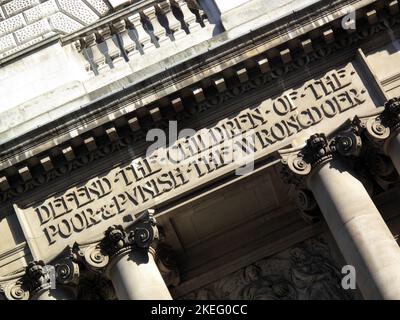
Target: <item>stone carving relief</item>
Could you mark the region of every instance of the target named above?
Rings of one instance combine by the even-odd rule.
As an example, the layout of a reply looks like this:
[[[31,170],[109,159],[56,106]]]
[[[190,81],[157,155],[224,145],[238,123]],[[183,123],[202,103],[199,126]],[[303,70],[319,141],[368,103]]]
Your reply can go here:
[[[256,262],[217,281],[191,293],[183,297],[183,299],[220,299],[277,300],[325,300],[332,299],[349,300],[354,298],[354,292],[346,291],[340,287],[342,275],[339,266],[333,257],[325,236],[320,236],[305,241],[291,248],[271,257]]]

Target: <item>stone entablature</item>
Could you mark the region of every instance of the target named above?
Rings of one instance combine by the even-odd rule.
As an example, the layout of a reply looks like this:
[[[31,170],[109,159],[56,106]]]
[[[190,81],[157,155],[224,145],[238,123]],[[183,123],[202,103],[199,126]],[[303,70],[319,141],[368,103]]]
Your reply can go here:
[[[94,237],[104,229],[104,224],[118,224],[135,219],[137,214],[146,209],[176,198],[201,185],[205,185],[238,167],[237,159],[246,159],[248,150],[253,150],[252,159],[256,161],[266,157],[287,144],[289,139],[301,141],[308,131],[339,125],[348,117],[358,111],[370,112],[375,109],[372,98],[374,93],[368,93],[352,64],[348,64],[339,69],[331,71],[304,83],[300,88],[287,90],[278,96],[267,100],[255,108],[247,108],[228,120],[220,121],[210,128],[200,130],[189,138],[180,139],[166,150],[160,149],[147,156],[142,154],[135,159],[127,159],[117,167],[102,172],[101,176],[91,179],[83,184],[61,191],[56,197],[42,197],[38,200],[28,201],[29,205],[17,201],[14,207],[33,255],[35,259],[48,261],[67,245],[84,237],[89,232]],[[111,156],[113,148],[109,145],[98,149],[92,140],[86,140],[87,147],[93,146],[93,152]],[[178,149],[175,159],[182,155],[176,164],[162,165],[162,159],[166,157],[167,152],[171,153]],[[88,160],[87,156],[82,154],[70,161],[76,166],[85,166],[84,157]],[[129,142],[123,139],[114,141],[121,151],[124,144],[129,148]],[[76,154],[70,151],[71,157]]]
[[[364,33],[384,32],[387,24],[374,22],[370,25],[366,24],[365,29],[359,28],[356,32],[337,35],[339,41],[335,42],[333,32],[323,32],[322,39],[305,40],[301,43],[306,53],[298,52],[300,56],[292,56],[290,49],[278,48],[280,55],[273,59],[257,56],[253,59],[248,59],[247,63],[253,67],[243,68],[237,68],[237,70],[227,69],[231,72],[228,77],[226,72],[222,73],[209,72],[212,77],[205,78],[200,76],[192,77],[191,82],[202,80],[204,84],[211,81],[211,86],[204,86],[200,83],[193,87],[186,87],[175,82],[173,87],[162,89],[160,93],[154,94],[154,88],[153,83],[149,88],[153,92],[151,96],[144,97],[142,88],[139,102],[135,105],[134,94],[125,98],[123,102],[125,106],[121,109],[116,103],[111,104],[119,110],[113,109],[108,102],[106,107],[97,107],[94,111],[98,114],[107,109],[107,114],[93,123],[93,128],[100,123],[109,123],[110,119],[116,119],[113,124],[119,126],[122,122],[140,123],[139,117],[150,114],[153,119],[157,120],[171,106],[178,112],[182,110],[186,100],[189,104],[196,103],[201,110],[205,110],[207,105],[213,105],[214,97],[208,98],[208,92],[213,91],[213,87],[220,91],[226,78],[238,77],[239,83],[247,84],[254,72],[254,63],[259,69],[268,82],[296,71],[300,67],[299,64],[309,64],[336,52],[338,46],[348,48],[350,43],[355,46],[365,39]],[[60,144],[69,139],[74,138],[88,130],[88,125],[83,128],[76,127],[68,129],[74,131],[73,135],[67,133],[54,139],[51,144],[55,145]],[[36,147],[20,159],[35,155],[38,151],[43,152],[43,148]],[[389,24],[396,25],[397,18],[389,16]],[[4,160],[3,169],[14,164]],[[397,14],[392,5],[390,9],[390,15]],[[182,88],[178,95],[183,97],[176,99],[178,88]],[[83,122],[83,119],[79,118],[72,121]],[[48,124],[45,130],[47,134],[50,129]],[[62,128],[57,128],[57,132],[63,132]],[[157,75],[150,80],[157,81]],[[170,91],[174,96],[166,96]],[[187,96],[192,91],[193,97]],[[190,85],[186,79],[183,83]],[[64,121],[70,123],[66,116]],[[88,115],[89,105],[85,112]],[[116,114],[125,115],[119,118]],[[214,76],[220,78],[213,81]],[[138,110],[144,106],[146,110]],[[164,80],[169,81],[170,75]],[[132,90],[141,86],[137,85]],[[203,96],[206,98],[203,103]],[[133,128],[138,128],[136,124]],[[37,137],[42,136],[38,133]]]
[[[11,108],[1,115],[1,129],[0,140],[6,142],[29,131],[33,128],[40,127],[69,113],[74,112],[94,101],[104,99],[105,93],[109,93],[124,89],[128,84],[132,86],[145,79],[159,83],[156,78],[163,77],[165,81],[177,83],[178,79],[172,79],[164,70],[169,70],[184,61],[192,60],[190,64],[194,69],[200,59],[192,59],[201,55],[211,56],[206,61],[214,62],[215,58],[220,55],[218,49],[226,46],[233,41],[241,42],[243,30],[232,30],[220,36],[212,37],[213,27],[204,28],[193,37],[185,37],[179,44],[178,48],[174,48],[175,44],[166,48],[158,50],[157,54],[142,55],[140,59],[134,59],[118,72],[114,69],[105,76],[94,80],[88,79],[84,71],[88,63],[80,54],[75,55],[76,49],[69,46],[62,48],[55,46],[38,52],[36,56],[53,62],[49,64],[43,63],[40,70],[44,82],[51,88],[51,92],[41,92],[41,84],[35,84],[38,88],[32,92],[32,85],[27,86],[24,79],[14,79],[24,87],[12,86],[8,83],[1,83],[6,99],[5,108]],[[253,50],[243,49],[226,52],[229,57],[235,56],[235,59],[221,59],[218,64],[212,63],[212,67],[222,69],[229,75],[229,68],[238,62],[242,62],[252,56],[265,52],[269,59],[276,56],[276,46],[281,45],[280,51],[287,62],[291,55],[303,50],[310,53],[310,41],[314,41],[317,34],[315,28],[325,26],[327,30],[321,30],[328,41],[334,40],[332,31],[340,24],[340,20],[333,21],[344,15],[346,11],[339,7],[329,6],[319,4],[296,13],[297,18],[303,14],[311,19],[303,19],[301,25],[293,23],[289,16],[282,19],[274,30],[264,27],[263,36],[258,34],[262,31],[252,32],[248,36],[253,37],[253,42],[258,47]],[[185,78],[186,86],[202,80],[203,67],[199,72],[189,74],[192,79]],[[53,73],[63,73],[68,83],[60,83],[60,78],[54,74],[48,79],[42,69],[57,70]],[[369,9],[361,8],[372,1],[357,1],[353,7],[362,11]],[[161,84],[156,87],[165,89],[154,93],[160,97],[165,96],[165,91],[171,85]],[[16,61],[14,66],[23,69],[25,64],[34,63],[27,59],[20,64]],[[309,39],[301,43],[290,39],[299,36],[303,36]],[[389,7],[391,14],[396,15],[397,1]],[[60,92],[69,91],[70,101]],[[18,105],[20,112],[15,113],[12,109]],[[292,42],[289,47],[282,44],[289,40]],[[25,95],[13,94],[17,89]],[[328,31],[327,23],[332,24],[332,30]],[[149,78],[148,74],[157,74],[158,76]],[[314,29],[314,34],[304,35]],[[302,45],[298,48],[292,48],[292,45]],[[281,34],[281,38],[277,39],[275,34]],[[264,59],[262,68],[267,68]],[[167,55],[175,58],[164,59]],[[59,57],[56,61],[52,61],[55,56]],[[48,107],[51,100],[53,108]],[[175,54],[186,50],[183,54]],[[213,54],[206,54],[208,50]],[[61,63],[63,68],[58,69]],[[12,73],[12,70],[3,71]],[[171,93],[176,88],[171,88]]]
[[[357,32],[338,36],[338,42],[332,42],[321,39],[322,43],[314,44],[315,48],[305,56],[293,57],[285,62],[274,60],[273,66],[267,58],[259,58],[256,68],[240,68],[230,76],[238,79],[238,83],[230,88],[226,88],[226,83],[233,83],[225,81],[227,77],[221,73],[215,79],[210,87],[196,87],[190,88],[193,96],[184,98],[184,90],[182,90],[182,98],[171,98],[170,102],[162,99],[158,100],[159,106],[151,104],[148,109],[139,114],[139,110],[132,112],[133,107],[127,99],[128,106],[123,109],[127,113],[138,115],[131,118],[125,116],[115,121],[113,126],[108,125],[101,129],[106,135],[106,139],[111,141],[111,149],[108,141],[104,147],[109,151],[101,151],[103,147],[96,142],[99,133],[92,135],[86,134],[81,141],[82,146],[92,154],[89,159],[106,156],[112,150],[124,149],[129,143],[123,142],[123,137],[118,134],[124,126],[128,128],[134,138],[130,137],[129,141],[138,141],[143,140],[145,132],[141,130],[141,117],[153,121],[152,126],[159,126],[164,123],[161,115],[166,114],[165,120],[171,120],[175,118],[189,118],[193,112],[201,113],[218,105],[227,104],[234,100],[238,95],[255,90],[260,90],[275,79],[297,72],[302,64],[308,64],[322,62],[325,57],[335,53],[340,45],[348,49],[348,42],[357,45],[364,37],[360,35],[369,32],[384,32],[385,28],[384,24],[365,24],[365,29],[359,28]],[[45,176],[38,180],[30,174],[29,166],[24,166],[18,170],[18,175],[20,175],[26,188],[10,189],[10,184],[2,177],[1,184],[6,201],[22,192],[28,191],[45,182],[49,182]],[[60,149],[62,156],[66,158],[67,162],[74,161],[76,165],[67,165],[68,170],[63,172],[70,172],[81,166],[79,159],[75,159],[74,149],[79,138],[74,131],[74,135],[75,145],[65,145]],[[51,172],[54,165],[49,155],[43,156],[40,165],[46,167]],[[60,170],[55,170],[56,174],[46,174],[51,180],[63,175]],[[397,18],[393,17],[388,21],[396,25]],[[110,105],[103,109],[110,112]],[[282,49],[286,58],[288,53]],[[248,64],[256,62],[251,59]],[[219,91],[216,96],[214,88]],[[355,53],[349,52],[349,57]],[[105,118],[110,120],[110,115]],[[59,127],[56,132],[61,132]],[[97,107],[96,112],[101,108]]]
[[[0,60],[6,57],[18,52],[44,40],[57,35],[63,35],[72,33],[95,22],[109,13],[111,9],[105,0],[47,0],[43,1],[39,0],[6,0],[0,2]]]

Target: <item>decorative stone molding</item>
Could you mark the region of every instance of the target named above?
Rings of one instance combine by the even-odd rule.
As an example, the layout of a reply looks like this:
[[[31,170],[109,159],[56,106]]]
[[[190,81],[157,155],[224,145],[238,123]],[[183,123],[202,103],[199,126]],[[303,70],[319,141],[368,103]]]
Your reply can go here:
[[[375,25],[360,25],[354,33],[341,34],[338,41],[332,44],[313,42],[313,50],[293,55],[290,63],[278,63],[274,61],[273,66],[264,58],[256,61],[260,69],[260,73],[250,72],[249,80],[243,83],[235,82],[228,82],[232,85],[222,92],[212,93],[204,88],[205,100],[196,103],[192,106],[183,105],[178,113],[161,111],[163,119],[159,122],[155,122],[145,128],[141,128],[139,115],[131,114],[124,115],[129,124],[135,123],[135,130],[120,130],[125,134],[111,141],[107,138],[100,139],[102,144],[97,146],[97,149],[87,153],[81,153],[75,157],[66,157],[66,162],[62,161],[54,164],[54,168],[48,171],[42,170],[32,170],[32,179],[25,181],[21,179],[14,179],[4,172],[0,173],[0,202],[8,202],[24,193],[37,188],[74,171],[92,162],[108,156],[118,150],[125,149],[133,143],[142,140],[147,130],[151,127],[163,127],[171,120],[185,120],[234,100],[238,97],[249,92],[267,87],[270,83],[304,67],[323,60],[337,52],[350,46],[357,46],[363,41],[399,24],[399,20],[397,16],[386,18]],[[14,144],[19,146],[18,150],[32,150],[39,144],[47,140],[49,136],[53,137],[66,132],[67,128],[56,128],[44,127],[38,130],[46,130],[43,134],[36,134],[34,139],[28,140],[36,146]],[[11,159],[24,159],[25,155],[15,154],[11,150],[4,152],[3,163],[9,163]],[[103,106],[99,103],[96,107],[96,114],[100,116],[105,111],[115,111],[116,104]],[[76,146],[68,142],[61,147],[72,149],[68,154],[74,154],[73,150]],[[123,101],[133,101],[133,96],[125,94]],[[51,157],[51,150],[47,150],[40,157]],[[70,121],[66,119],[59,123],[68,123],[71,129],[75,127]],[[76,117],[77,123],[86,122],[82,117]],[[28,167],[24,161],[17,166]],[[110,124],[104,124],[104,132]],[[132,52],[131,43],[127,51]],[[118,26],[120,27],[126,25],[126,21]],[[177,99],[173,98],[171,103]],[[225,78],[220,74],[221,79]],[[90,113],[85,111],[85,115]]]
[[[30,296],[29,290],[26,287],[23,282],[21,278],[15,278],[17,279],[10,280],[0,284],[0,301],[2,297],[7,300],[29,300]]]
[[[387,101],[384,105],[382,109],[373,114],[364,116],[358,119],[360,128],[365,129],[366,136],[372,145],[378,148],[383,150],[383,152],[387,153],[387,146],[390,141],[392,137],[398,133],[400,129],[400,98],[396,97]]]
[[[77,262],[76,255],[71,252],[70,255],[59,260],[54,264],[57,283],[64,285],[77,285],[79,281],[80,274],[80,270],[79,266]]]
[[[302,176],[307,176],[315,168],[333,159],[334,156],[341,156],[346,157],[353,156],[357,156],[361,153],[362,141],[357,126],[350,124],[349,128],[341,132],[336,134],[333,138],[329,139],[322,133],[312,135],[306,142],[306,144],[303,148],[295,150],[284,150],[280,151],[282,158],[282,163],[288,166],[293,173]]]

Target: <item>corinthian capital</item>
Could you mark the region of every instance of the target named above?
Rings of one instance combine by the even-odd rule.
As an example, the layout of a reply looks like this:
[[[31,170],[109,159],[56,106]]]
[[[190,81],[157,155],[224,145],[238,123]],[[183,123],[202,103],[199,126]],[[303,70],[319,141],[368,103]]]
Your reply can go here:
[[[321,133],[322,134],[314,134],[306,141],[306,145],[304,149],[300,152],[300,156],[304,159],[304,161],[314,167],[324,162],[329,161],[332,157],[332,152],[325,134]]]
[[[154,210],[147,210],[130,226],[125,228],[121,225],[114,225],[109,227],[104,233],[104,238],[96,243],[86,245],[82,244],[75,244],[74,249],[77,253],[83,263],[91,270],[98,273],[103,273],[108,266],[110,261],[115,257],[133,250],[148,250],[154,241],[159,239],[159,235],[154,216]]]
[[[126,232],[123,227],[119,225],[115,225],[108,228],[105,233],[105,237],[102,241],[100,245],[105,253],[110,256],[118,254],[122,250],[139,248],[148,249],[154,240],[159,239],[158,231],[155,218],[153,216],[153,210],[147,210],[136,222],[129,232]]]
[[[387,153],[387,146],[391,139],[393,137],[399,132],[400,128],[400,98],[396,97],[387,101],[383,107],[379,108],[371,114],[365,115],[359,118],[360,127],[365,131],[365,135],[370,143],[375,147],[379,149],[382,148],[385,153]]]
[[[334,156],[340,156],[345,157],[354,156],[358,156],[361,150],[362,142],[359,132],[358,126],[351,122],[349,122],[346,127],[329,139],[322,133],[313,135],[306,141],[306,145],[302,148],[282,150],[280,152],[282,163],[288,166],[289,169],[294,173],[301,176],[305,176],[309,174],[313,168],[317,167],[333,159]]]

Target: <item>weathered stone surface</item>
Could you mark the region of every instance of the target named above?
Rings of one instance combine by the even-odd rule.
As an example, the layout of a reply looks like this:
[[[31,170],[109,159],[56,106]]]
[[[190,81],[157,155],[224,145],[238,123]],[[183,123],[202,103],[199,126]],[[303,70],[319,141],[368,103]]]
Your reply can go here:
[[[120,224],[130,216],[135,220],[135,215],[161,201],[165,201],[190,190],[232,170],[245,166],[248,161],[252,161],[267,155],[283,146],[289,137],[301,144],[308,136],[309,129],[328,132],[332,126],[337,126],[356,113],[371,111],[375,109],[372,99],[363,84],[353,65],[350,63],[342,68],[328,72],[314,79],[307,81],[299,88],[287,90],[280,95],[266,100],[256,107],[243,110],[233,118],[222,120],[209,129],[202,129],[189,138],[181,139],[167,148],[181,150],[180,154],[174,154],[173,161],[183,154],[178,164],[166,163],[161,162],[166,158],[166,149],[159,149],[147,155],[131,160],[132,162],[106,172],[100,177],[92,179],[82,186],[62,191],[59,196],[41,199],[31,207],[14,206],[35,259],[48,260],[54,257],[60,249],[77,241],[86,241],[84,230],[91,230],[90,237],[96,237],[108,224]],[[242,151],[250,147],[243,137],[252,137],[251,147],[254,151],[249,154]],[[206,157],[222,158],[222,163],[212,160],[212,165],[206,164]],[[89,139],[87,145],[92,146],[94,141]],[[242,122],[240,126],[232,124]]]
[[[261,260],[246,267],[183,297],[181,299],[195,300],[349,300],[354,298],[354,291],[341,288],[341,265],[335,259],[324,237],[320,237],[308,240],[278,254]]]
[[[47,278],[37,272],[48,264],[66,273],[68,268],[58,262],[60,253],[67,254],[74,264],[91,258],[98,273],[111,277],[119,297],[144,298],[154,296],[163,281],[151,257],[141,255],[144,261],[139,267],[129,259],[114,261],[115,273],[107,275],[101,251],[96,244],[108,229],[114,244],[107,259],[124,249],[124,241],[148,237],[143,229],[121,239],[118,234],[133,225],[145,209],[156,207],[161,209],[162,235],[178,253],[183,282],[171,281],[177,292],[189,292],[224,275],[265,257],[284,251],[279,255],[257,262],[235,274],[232,279],[224,279],[206,287],[206,298],[297,299],[349,299],[338,286],[340,269],[323,242],[302,244],[287,251],[292,245],[321,233],[324,221],[308,226],[297,214],[293,199],[297,194],[274,173],[279,168],[278,149],[301,146],[314,133],[330,134],[348,121],[379,114],[382,102],[397,90],[397,45],[394,40],[390,47],[381,47],[389,31],[399,32],[396,2],[377,7],[370,1],[354,1],[358,7],[369,5],[359,27],[354,33],[340,29],[340,18],[347,12],[344,8],[311,1],[299,1],[294,13],[278,6],[289,1],[270,2],[275,9],[265,12],[253,0],[227,12],[247,12],[240,17],[247,21],[252,14],[257,18],[232,28],[219,36],[193,1],[163,1],[159,7],[151,3],[140,13],[122,9],[114,15],[115,21],[104,19],[84,33],[74,31],[97,20],[106,8],[98,2],[84,1],[14,1],[0,2],[1,21],[22,16],[21,27],[0,36],[0,53],[4,57],[58,34],[75,33],[62,38],[61,44],[51,43],[6,64],[0,68],[0,94],[2,98],[0,120],[0,230],[6,241],[0,245],[0,273],[14,276],[35,258],[46,263],[30,263],[25,271],[34,281]],[[372,184],[382,198],[374,198],[384,209],[398,234],[398,175],[383,165],[378,169],[391,175],[372,177],[375,171],[354,174],[351,179],[336,180],[349,174],[346,168],[331,174],[323,187],[313,186],[316,202],[302,204],[308,208],[320,205],[329,224],[334,214],[350,216],[362,205],[356,202],[362,198],[372,208],[370,193],[348,193],[350,187]],[[347,219],[349,228],[355,229],[350,240],[341,235],[337,241],[345,254],[350,243],[358,243],[359,237],[379,236],[385,223],[374,229],[356,219]],[[160,147],[144,141],[148,130],[171,131],[169,120],[177,120],[180,129],[187,127],[194,129]],[[398,264],[395,259],[387,259],[382,241],[364,241],[359,248],[374,265],[371,272],[379,268],[368,253],[373,248],[396,277]],[[0,276],[0,293],[6,293],[6,298],[23,299],[27,297],[17,282]],[[371,154],[383,159],[382,149],[397,154],[400,138],[395,146],[384,149],[385,142],[367,138],[374,147]],[[339,145],[332,142],[331,149],[323,149],[309,166],[316,168],[324,156]],[[350,154],[354,167],[367,168],[358,152]],[[377,132],[388,129],[360,120],[362,125]],[[136,284],[148,274],[147,293]],[[34,298],[54,299],[49,289]],[[392,248],[399,248],[386,228],[386,236]],[[299,10],[310,3],[317,4],[312,12]],[[387,276],[381,285],[387,292],[391,282]],[[85,282],[98,281],[99,277],[84,275]],[[169,298],[168,290],[162,284],[163,296]],[[173,23],[173,30],[168,30],[165,19]],[[365,56],[360,47],[373,49]],[[386,54],[391,63],[379,61]],[[96,250],[83,250],[82,243]],[[9,4],[9,15],[1,5]],[[391,157],[398,168],[399,157]],[[260,27],[263,20],[273,24]],[[168,262],[160,274],[168,272]],[[384,79],[390,69],[390,79]],[[252,3],[251,11],[244,11]]]
[[[94,22],[103,16],[107,15],[110,9],[105,1],[101,0],[90,1],[78,0],[59,0],[61,1],[49,0],[44,1],[36,0],[15,0],[1,3],[0,4],[0,13],[4,11],[5,15],[0,21],[0,36],[5,35],[9,38],[15,37],[17,43],[8,42],[8,46],[0,45],[0,60],[4,58],[43,40],[57,34],[66,34],[74,32],[85,26]],[[51,22],[50,26],[48,23],[49,18]],[[35,39],[34,43],[29,41]],[[49,32],[55,32],[50,35]]]

